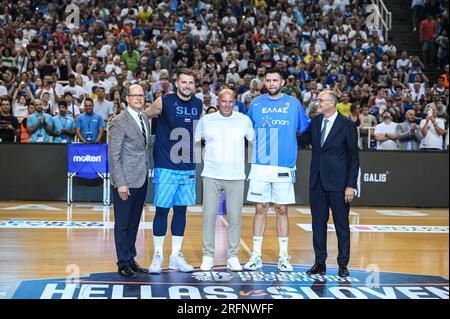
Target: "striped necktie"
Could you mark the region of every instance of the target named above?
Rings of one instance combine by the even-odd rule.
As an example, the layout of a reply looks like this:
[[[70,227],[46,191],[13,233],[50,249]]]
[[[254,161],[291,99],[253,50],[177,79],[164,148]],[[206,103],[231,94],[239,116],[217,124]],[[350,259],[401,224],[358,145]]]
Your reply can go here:
[[[325,140],[325,135],[327,128],[327,127],[329,120],[324,118],[324,122],[323,127],[321,133],[320,142],[320,146],[323,147]]]
[[[140,120],[142,131],[143,136],[145,144],[145,147],[147,147],[147,135],[145,127],[142,116],[140,113],[138,115]]]

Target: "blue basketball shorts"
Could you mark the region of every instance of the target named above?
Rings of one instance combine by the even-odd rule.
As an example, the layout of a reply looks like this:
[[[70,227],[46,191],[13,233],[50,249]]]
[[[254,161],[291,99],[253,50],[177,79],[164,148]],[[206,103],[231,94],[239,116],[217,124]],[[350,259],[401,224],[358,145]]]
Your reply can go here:
[[[195,170],[173,170],[161,168],[154,168],[153,181],[155,188],[154,207],[170,208],[176,206],[187,206],[196,204],[196,177]]]

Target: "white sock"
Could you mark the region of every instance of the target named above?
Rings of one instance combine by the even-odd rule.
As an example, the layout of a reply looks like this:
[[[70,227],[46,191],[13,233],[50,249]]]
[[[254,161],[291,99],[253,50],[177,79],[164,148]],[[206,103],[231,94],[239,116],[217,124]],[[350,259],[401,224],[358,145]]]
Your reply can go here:
[[[177,256],[181,253],[181,249],[184,236],[172,236],[172,252],[171,256]]]
[[[253,236],[253,253],[258,255],[261,256],[262,256],[262,247],[263,237],[261,236]]]
[[[280,250],[279,256],[287,255],[288,253],[288,237],[280,237],[278,238],[279,242],[279,246]]]
[[[163,257],[164,245],[165,236],[153,236],[154,248],[154,254],[158,254],[162,257]]]

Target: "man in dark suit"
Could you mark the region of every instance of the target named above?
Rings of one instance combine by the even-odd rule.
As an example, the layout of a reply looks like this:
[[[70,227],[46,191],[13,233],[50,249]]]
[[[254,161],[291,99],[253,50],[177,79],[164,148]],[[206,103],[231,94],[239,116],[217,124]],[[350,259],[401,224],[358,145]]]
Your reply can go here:
[[[114,232],[119,274],[126,277],[134,277],[138,273],[148,273],[147,269],[142,268],[135,260],[136,254],[135,244],[147,189],[148,172],[150,167],[149,154],[149,141],[151,129],[148,118],[143,112],[145,97],[143,88],[139,85],[131,85],[127,98],[128,108],[112,120],[109,130],[109,142],[108,157],[111,173],[111,178],[114,189],[113,194],[115,222]]]
[[[299,144],[304,145],[312,144],[312,156],[310,172],[310,200],[312,220],[313,240],[315,255],[315,264],[307,271],[307,275],[318,274],[323,274],[327,271],[325,263],[327,256],[327,224],[329,217],[329,211],[331,207],[338,240],[338,254],[339,276],[345,277],[350,275],[347,268],[350,256],[350,240],[349,215],[350,203],[354,198],[357,181],[359,166],[356,126],[347,118],[336,111],[337,98],[333,91],[322,91],[317,99],[319,115],[313,119],[308,130],[299,136]]]

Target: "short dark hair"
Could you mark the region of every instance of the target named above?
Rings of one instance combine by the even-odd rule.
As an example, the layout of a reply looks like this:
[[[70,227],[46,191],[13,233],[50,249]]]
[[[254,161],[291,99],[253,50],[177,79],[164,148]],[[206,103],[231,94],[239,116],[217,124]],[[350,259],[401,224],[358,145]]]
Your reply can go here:
[[[84,99],[84,103],[85,105],[86,101],[90,101],[92,104],[93,106],[94,102],[93,99],[89,97],[88,97]]]
[[[61,100],[58,102],[58,106],[65,106],[63,107],[67,108],[67,104],[65,100]]]
[[[270,70],[266,70],[265,74],[266,78],[268,74],[278,74],[282,80],[283,78],[284,80],[284,77],[282,73],[277,69],[268,69]]]

